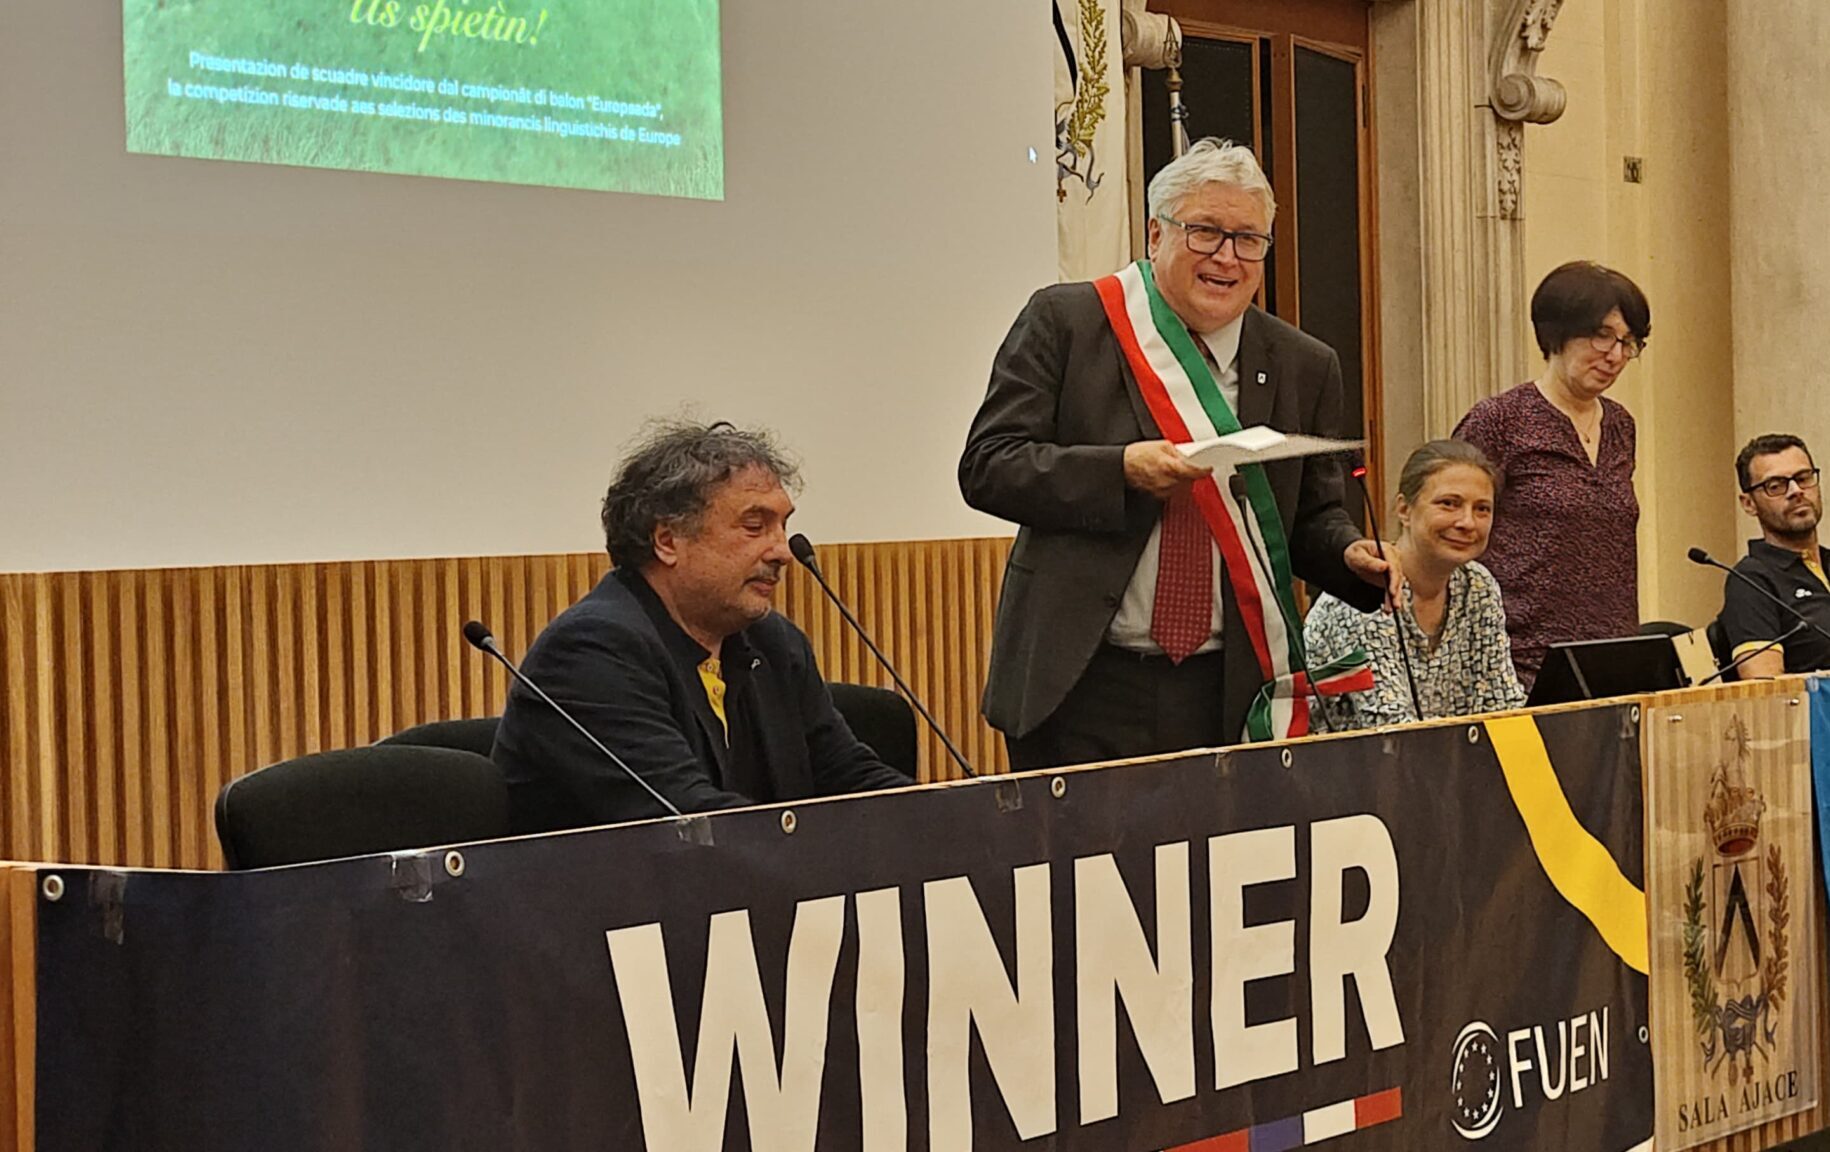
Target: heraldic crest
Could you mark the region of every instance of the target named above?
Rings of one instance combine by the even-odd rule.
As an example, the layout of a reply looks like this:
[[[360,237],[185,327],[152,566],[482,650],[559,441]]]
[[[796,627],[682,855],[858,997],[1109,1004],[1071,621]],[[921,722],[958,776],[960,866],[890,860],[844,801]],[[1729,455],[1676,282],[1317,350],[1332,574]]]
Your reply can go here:
[[[1714,1077],[1726,1062],[1730,1084],[1755,1077],[1754,1057],[1772,1061],[1779,1030],[1779,1009],[1787,996],[1790,961],[1787,935],[1790,918],[1790,885],[1785,859],[1776,841],[1762,851],[1761,834],[1766,801],[1748,779],[1749,735],[1740,716],[1732,718],[1725,740],[1731,751],[1715,766],[1702,819],[1714,851],[1693,858],[1684,893],[1684,965],[1694,1026],[1708,1075]]]

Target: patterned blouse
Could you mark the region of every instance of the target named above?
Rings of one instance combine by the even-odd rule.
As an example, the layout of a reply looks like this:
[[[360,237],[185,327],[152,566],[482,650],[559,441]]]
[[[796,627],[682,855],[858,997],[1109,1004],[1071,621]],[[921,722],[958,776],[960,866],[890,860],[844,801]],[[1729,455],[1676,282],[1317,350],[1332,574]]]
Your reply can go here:
[[[1408,587],[1397,621],[1404,631],[1411,675],[1426,719],[1466,716],[1524,706],[1525,692],[1514,672],[1499,587],[1493,576],[1479,562],[1470,562],[1451,574],[1441,634],[1434,648],[1413,615]],[[1325,701],[1325,718],[1315,729],[1339,731],[1417,720],[1393,616],[1381,612],[1363,613],[1326,593],[1317,599],[1303,626],[1311,666],[1342,657],[1357,648],[1366,653],[1374,673],[1375,687]]]
[[[1592,465],[1570,420],[1528,382],[1477,403],[1455,428],[1455,435],[1478,446],[1504,473],[1485,562],[1503,591],[1515,665],[1521,680],[1529,689],[1552,643],[1634,635],[1639,623],[1636,532],[1640,512],[1633,486],[1636,434],[1633,418],[1623,406],[1604,397],[1598,458]]]

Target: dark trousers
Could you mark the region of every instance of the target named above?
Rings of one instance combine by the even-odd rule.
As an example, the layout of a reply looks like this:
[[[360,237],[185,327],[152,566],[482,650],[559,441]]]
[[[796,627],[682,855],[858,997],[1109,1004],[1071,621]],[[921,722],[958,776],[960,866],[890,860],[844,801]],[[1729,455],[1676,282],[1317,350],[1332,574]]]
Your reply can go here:
[[[1190,657],[1177,666],[1162,656],[1142,656],[1103,644],[1078,682],[1055,713],[1030,735],[1006,739],[1012,769],[1019,770],[1076,765],[1217,746],[1237,740],[1223,731],[1221,695],[1224,655],[1220,652]]]

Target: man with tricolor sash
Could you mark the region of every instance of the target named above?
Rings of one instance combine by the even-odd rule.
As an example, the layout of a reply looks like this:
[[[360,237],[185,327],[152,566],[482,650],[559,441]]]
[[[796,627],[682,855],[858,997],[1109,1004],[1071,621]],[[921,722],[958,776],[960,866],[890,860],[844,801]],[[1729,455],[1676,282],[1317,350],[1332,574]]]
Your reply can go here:
[[[1004,578],[983,705],[988,720],[1006,735],[1013,768],[1073,764],[1303,734],[1314,696],[1367,687],[1370,673],[1351,657],[1328,669],[1307,667],[1293,588],[1297,576],[1368,612],[1396,587],[1397,570],[1341,509],[1341,462],[1320,456],[1244,467],[1236,476],[1217,476],[1187,460],[1177,446],[1257,425],[1329,437],[1340,433],[1343,382],[1334,350],[1256,307],[1275,209],[1273,193],[1249,148],[1206,139],[1164,168],[1148,186],[1148,258],[1098,282],[1052,285],[1033,295],[997,353],[986,397],[970,429],[958,476],[968,504],[1021,526]]]

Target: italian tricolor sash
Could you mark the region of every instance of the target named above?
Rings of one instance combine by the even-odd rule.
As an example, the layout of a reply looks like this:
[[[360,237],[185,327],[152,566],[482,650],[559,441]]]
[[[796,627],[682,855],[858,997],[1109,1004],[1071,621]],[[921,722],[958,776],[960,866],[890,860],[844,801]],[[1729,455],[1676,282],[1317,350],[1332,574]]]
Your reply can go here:
[[[1231,590],[1265,681],[1247,719],[1246,736],[1250,740],[1282,739],[1309,732],[1309,698],[1371,688],[1374,680],[1363,653],[1355,652],[1322,668],[1308,670],[1298,623],[1288,547],[1272,489],[1261,465],[1247,464],[1240,469],[1252,522],[1249,528],[1219,486],[1227,477],[1210,476],[1195,483],[1193,497],[1220,549]],[[1094,282],[1104,309],[1161,435],[1177,444],[1190,443],[1236,432],[1242,428],[1186,326],[1160,296],[1149,261],[1138,261],[1120,272]],[[1251,530],[1263,548],[1254,547],[1245,534]]]

